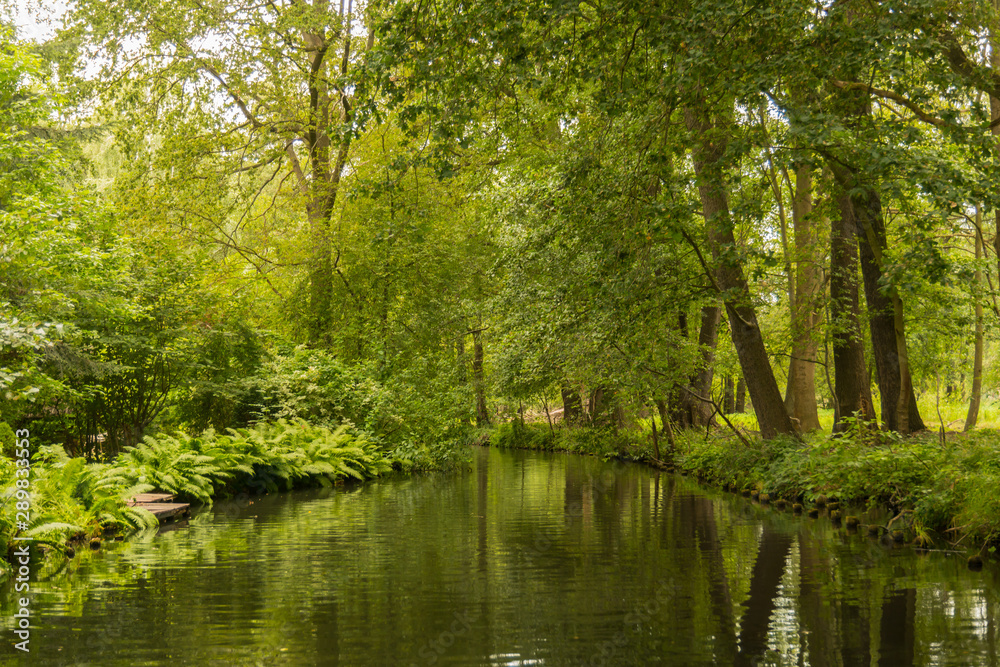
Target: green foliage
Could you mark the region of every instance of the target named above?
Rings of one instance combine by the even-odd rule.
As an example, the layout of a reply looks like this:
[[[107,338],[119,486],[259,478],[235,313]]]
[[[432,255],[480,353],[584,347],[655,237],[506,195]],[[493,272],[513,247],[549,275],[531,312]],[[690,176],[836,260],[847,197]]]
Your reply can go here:
[[[196,437],[183,434],[148,436],[138,446],[128,448],[112,463],[92,463],[81,457],[70,457],[60,445],[42,447],[32,466],[31,519],[25,534],[60,547],[65,538],[97,535],[108,528],[124,532],[157,526],[157,520],[146,510],[127,506],[126,501],[138,493],[156,490],[175,493],[182,499],[209,504],[220,493],[232,493],[247,488],[260,491],[286,489],[313,484],[331,485],[347,479],[365,480],[391,472],[391,460],[374,444],[344,426],[333,429],[300,421],[279,421],[220,434],[211,429]],[[14,530],[14,462],[0,457],[0,491],[7,501],[0,509],[0,553],[4,553]]]
[[[0,421],[0,452],[4,457],[14,458],[16,438],[13,430],[6,422]]]
[[[821,494],[850,504],[887,504],[898,510],[911,509],[918,528],[942,531],[953,528],[960,534],[968,534],[978,540],[989,541],[1000,535],[1000,508],[995,491],[1000,480],[1000,450],[997,432],[981,432],[942,448],[936,436],[905,438],[859,426],[839,438],[812,436],[804,442],[781,438],[768,441],[754,441],[750,449],[734,438],[721,436],[705,437],[690,430],[681,435],[684,445],[676,460],[678,466],[717,484],[735,483],[739,488],[758,489],[776,497],[813,499]]]
[[[335,429],[309,424],[303,420],[287,421],[282,419],[270,424],[259,424],[252,428],[235,429],[219,435],[211,429],[197,436],[178,433],[172,435],[146,436],[141,444],[123,451],[112,467],[118,475],[136,485],[147,485],[192,500],[208,503],[221,490],[256,486],[270,490],[291,489],[297,484],[314,483],[329,484],[347,478],[361,480],[387,473],[392,467],[383,453],[363,436],[353,435],[345,424]]]
[[[536,423],[522,424],[516,420],[496,426],[489,434],[489,442],[490,446],[550,451],[562,451],[594,456],[607,460],[614,458],[623,458],[631,460],[643,460],[651,454],[643,437],[633,431],[617,430],[610,428],[570,428],[561,426],[554,428],[546,424]]]
[[[354,426],[385,449],[392,450],[402,466],[426,469],[452,466],[461,459],[454,445],[462,439],[467,428],[463,420],[471,403],[465,389],[455,383],[450,368],[443,369],[432,359],[425,359],[421,366],[413,366],[382,382],[377,378],[378,370],[370,365],[345,365],[328,352],[299,346],[287,352],[274,355],[265,361],[257,375],[246,382],[246,391],[256,402],[248,407],[255,420],[297,419],[325,425],[345,424]]]

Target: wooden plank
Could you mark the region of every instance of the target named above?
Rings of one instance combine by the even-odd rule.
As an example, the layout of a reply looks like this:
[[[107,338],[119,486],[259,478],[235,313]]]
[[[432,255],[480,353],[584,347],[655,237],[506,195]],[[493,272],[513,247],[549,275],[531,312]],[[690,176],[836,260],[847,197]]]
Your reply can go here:
[[[129,506],[143,503],[168,503],[175,498],[175,494],[165,493],[145,493],[141,494],[138,494],[128,501]]]
[[[158,519],[163,519],[175,516],[186,512],[190,506],[188,503],[139,503],[134,506],[140,507],[149,511],[155,515]]]

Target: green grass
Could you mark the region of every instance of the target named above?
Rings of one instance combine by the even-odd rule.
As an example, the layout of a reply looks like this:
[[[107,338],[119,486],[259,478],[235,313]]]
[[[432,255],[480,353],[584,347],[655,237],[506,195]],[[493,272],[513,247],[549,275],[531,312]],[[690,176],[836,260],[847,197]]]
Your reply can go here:
[[[946,431],[963,431],[969,403],[964,403],[941,403],[940,410]],[[976,429],[1000,429],[1000,403],[984,401],[980,407]],[[941,423],[938,417],[934,396],[926,394],[917,399],[918,408],[925,424],[929,430],[937,432]],[[749,405],[746,412],[726,415],[735,426],[748,431],[758,431],[758,423],[752,409]],[[822,432],[830,433],[833,425],[834,413],[832,409],[819,409],[818,414]],[[649,429],[648,419],[642,421],[643,427]],[[880,407],[876,398],[875,409],[878,414]]]

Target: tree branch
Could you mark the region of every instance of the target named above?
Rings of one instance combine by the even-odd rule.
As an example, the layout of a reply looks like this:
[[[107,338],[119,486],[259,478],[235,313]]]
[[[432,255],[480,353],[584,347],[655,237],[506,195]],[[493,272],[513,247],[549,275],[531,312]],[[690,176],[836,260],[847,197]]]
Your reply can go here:
[[[831,80],[832,85],[845,90],[859,90],[864,91],[882,98],[889,99],[902,105],[911,111],[921,120],[937,127],[944,127],[950,125],[947,121],[932,115],[920,108],[917,104],[898,94],[888,90],[875,88],[867,84],[856,82],[849,82],[837,80]]]

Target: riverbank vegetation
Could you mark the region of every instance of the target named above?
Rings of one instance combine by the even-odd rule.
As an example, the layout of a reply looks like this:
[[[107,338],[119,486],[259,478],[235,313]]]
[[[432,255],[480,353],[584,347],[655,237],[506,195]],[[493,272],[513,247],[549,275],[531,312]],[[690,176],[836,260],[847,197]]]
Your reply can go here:
[[[16,531],[13,512],[0,514],[0,551],[6,554],[15,533],[64,554],[95,537],[124,534],[157,526],[159,521],[146,509],[130,506],[128,502],[134,495],[156,490],[175,494],[179,500],[202,503],[247,492],[256,493],[284,491],[303,486],[342,484],[345,480],[365,480],[390,472],[393,464],[377,446],[343,426],[332,431],[303,421],[281,422],[261,423],[252,428],[219,433],[210,429],[194,437],[181,432],[148,437],[110,462],[87,461],[84,457],[70,457],[60,445],[43,446],[36,452],[32,468],[33,501],[28,527]],[[7,457],[1,461],[3,479],[14,479],[14,463]]]
[[[656,453],[651,440],[635,431],[595,431],[514,421],[491,430],[487,440],[491,446],[550,451],[561,451],[650,464],[691,475],[704,482],[737,493],[756,496],[766,494],[770,503],[800,504],[800,510],[835,502],[841,505],[844,518],[853,509],[885,508],[902,520],[894,526],[903,532],[903,540],[922,545],[978,547],[981,553],[995,553],[1000,543],[1000,502],[992,491],[1000,481],[1000,453],[996,445],[1000,433],[995,429],[979,429],[970,434],[956,434],[943,445],[936,433],[906,437],[869,428],[863,421],[852,421],[846,430],[833,439],[820,434],[769,439],[741,438],[722,431],[708,433],[691,429],[676,433],[674,445]]]
[[[874,486],[868,496],[900,504],[963,482],[990,471],[996,422],[1000,269],[1000,82],[998,9],[990,0],[758,5],[706,0],[660,3],[501,2],[148,2],[135,5],[78,0],[46,37],[29,41],[4,22],[0,41],[0,421],[29,432],[38,457],[51,446],[106,466],[164,439],[299,418],[329,430],[344,425],[386,459],[419,469],[455,465],[478,427],[535,420],[579,450],[678,452],[676,461],[718,479],[785,489],[767,470],[844,457],[859,440],[893,465],[936,471],[914,484]],[[950,515],[961,529],[988,475],[920,514],[935,527]],[[835,464],[829,478],[795,482],[800,492],[855,489]]]

